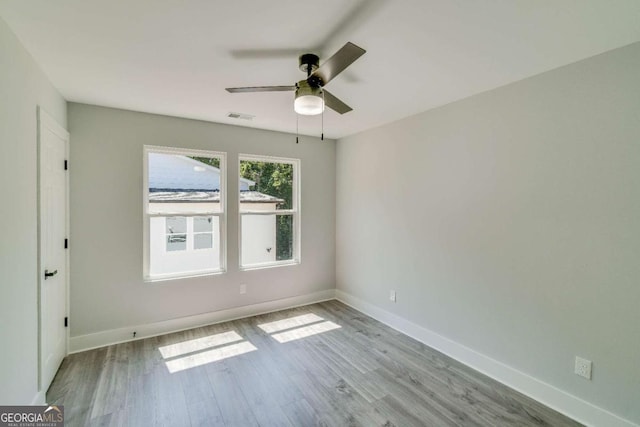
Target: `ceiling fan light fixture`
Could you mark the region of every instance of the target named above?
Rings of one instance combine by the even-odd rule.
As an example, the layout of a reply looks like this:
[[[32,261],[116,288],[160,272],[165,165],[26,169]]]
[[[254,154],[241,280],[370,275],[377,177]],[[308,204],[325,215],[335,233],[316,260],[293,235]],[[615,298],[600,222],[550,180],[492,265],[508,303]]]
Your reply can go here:
[[[319,87],[312,87],[305,80],[298,82],[294,104],[294,109],[297,114],[306,115],[317,115],[323,112],[325,105],[322,93],[322,89]]]
[[[294,104],[294,109],[296,113],[303,115],[317,115],[322,113],[324,109],[324,104],[322,98],[316,95],[304,95],[296,98]]]

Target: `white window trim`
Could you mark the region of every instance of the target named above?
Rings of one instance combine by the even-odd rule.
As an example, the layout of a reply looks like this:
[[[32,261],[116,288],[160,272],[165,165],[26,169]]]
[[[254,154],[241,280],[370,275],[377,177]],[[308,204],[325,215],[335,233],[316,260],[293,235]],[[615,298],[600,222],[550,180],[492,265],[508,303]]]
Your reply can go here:
[[[227,240],[226,236],[227,212],[227,153],[215,151],[161,146],[143,145],[143,196],[142,200],[143,206],[143,281],[152,282],[221,274],[227,272]],[[220,237],[220,268],[216,269],[170,274],[150,275],[150,218],[154,216],[165,216],[172,215],[172,213],[155,214],[149,212],[148,207],[149,188],[148,175],[148,153],[173,154],[204,157],[216,157],[220,159],[220,213],[207,213],[206,215],[219,217]],[[190,216],[183,213],[175,213],[176,216]],[[204,216],[203,214],[192,216]]]
[[[285,163],[293,165],[292,202],[294,209],[271,211],[241,211],[240,206],[239,187],[238,190],[238,262],[240,271],[244,271],[276,267],[297,265],[301,263],[301,243],[302,239],[301,228],[301,212],[302,208],[301,199],[301,160],[299,159],[270,156],[265,155],[245,154],[239,153],[238,156],[237,171],[238,171],[236,179],[240,180],[240,165],[241,161],[257,161],[275,163]],[[293,247],[293,255],[292,259],[243,266],[242,261],[242,214],[263,215],[272,215],[274,214],[291,214],[293,219],[294,226]]]

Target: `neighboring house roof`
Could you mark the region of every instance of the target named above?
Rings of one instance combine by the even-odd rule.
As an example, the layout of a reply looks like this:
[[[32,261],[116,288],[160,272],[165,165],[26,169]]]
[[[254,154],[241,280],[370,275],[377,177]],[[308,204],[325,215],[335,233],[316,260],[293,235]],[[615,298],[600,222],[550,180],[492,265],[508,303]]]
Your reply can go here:
[[[220,203],[220,191],[205,191],[171,190],[163,189],[161,190],[154,190],[149,193],[149,203]],[[240,203],[285,203],[283,199],[278,198],[255,191],[240,191]]]
[[[214,191],[220,189],[220,169],[182,155],[159,153],[149,153],[149,163],[148,167],[149,185],[149,189],[162,189],[188,191]],[[240,178],[240,190],[250,190],[248,189],[256,183],[248,179]]]

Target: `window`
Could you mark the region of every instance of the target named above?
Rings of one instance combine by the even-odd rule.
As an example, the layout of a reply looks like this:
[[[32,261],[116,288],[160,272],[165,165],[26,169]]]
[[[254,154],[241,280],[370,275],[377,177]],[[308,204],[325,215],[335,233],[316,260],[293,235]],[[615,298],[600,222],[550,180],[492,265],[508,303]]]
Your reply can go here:
[[[296,263],[300,262],[300,248],[299,173],[300,165],[299,160],[256,156],[241,155],[239,161],[239,172],[240,252],[240,268],[251,268]]]
[[[144,189],[145,229],[145,278],[150,279],[158,279],[189,276],[224,271],[225,267],[224,225],[225,221],[225,157],[224,153],[145,146],[145,185]]]

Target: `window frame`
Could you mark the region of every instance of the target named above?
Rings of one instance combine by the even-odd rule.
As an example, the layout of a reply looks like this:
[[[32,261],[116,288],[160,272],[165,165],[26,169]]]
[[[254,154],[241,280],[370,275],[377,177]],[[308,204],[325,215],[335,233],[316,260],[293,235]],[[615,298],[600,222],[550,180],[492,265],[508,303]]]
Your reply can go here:
[[[252,270],[276,267],[297,265],[301,263],[301,242],[302,238],[301,233],[301,160],[299,159],[262,155],[238,153],[237,172],[238,188],[237,193],[238,201],[237,205],[238,209],[238,266],[240,271]],[[242,161],[255,161],[271,163],[284,163],[293,165],[292,190],[292,209],[288,209],[269,211],[254,211],[248,210],[244,211],[241,209],[240,192],[240,179],[242,179],[240,166]],[[292,241],[293,254],[292,258],[288,260],[284,260],[254,264],[243,265],[242,258],[242,215],[274,215],[291,215],[293,224],[293,243]]]
[[[219,151],[185,148],[163,146],[143,145],[143,195],[142,199],[143,207],[143,278],[145,282],[151,282],[181,279],[192,277],[206,276],[226,273],[227,269],[227,191],[227,153]],[[197,157],[214,157],[220,160],[220,212],[200,213],[157,213],[149,212],[149,153],[190,156]],[[216,269],[193,271],[189,272],[171,273],[150,275],[150,219],[154,217],[183,216],[187,218],[187,245],[189,238],[189,218],[200,216],[217,216],[219,220],[219,256],[220,267]],[[216,243],[213,236],[216,232],[212,232],[212,243]]]

